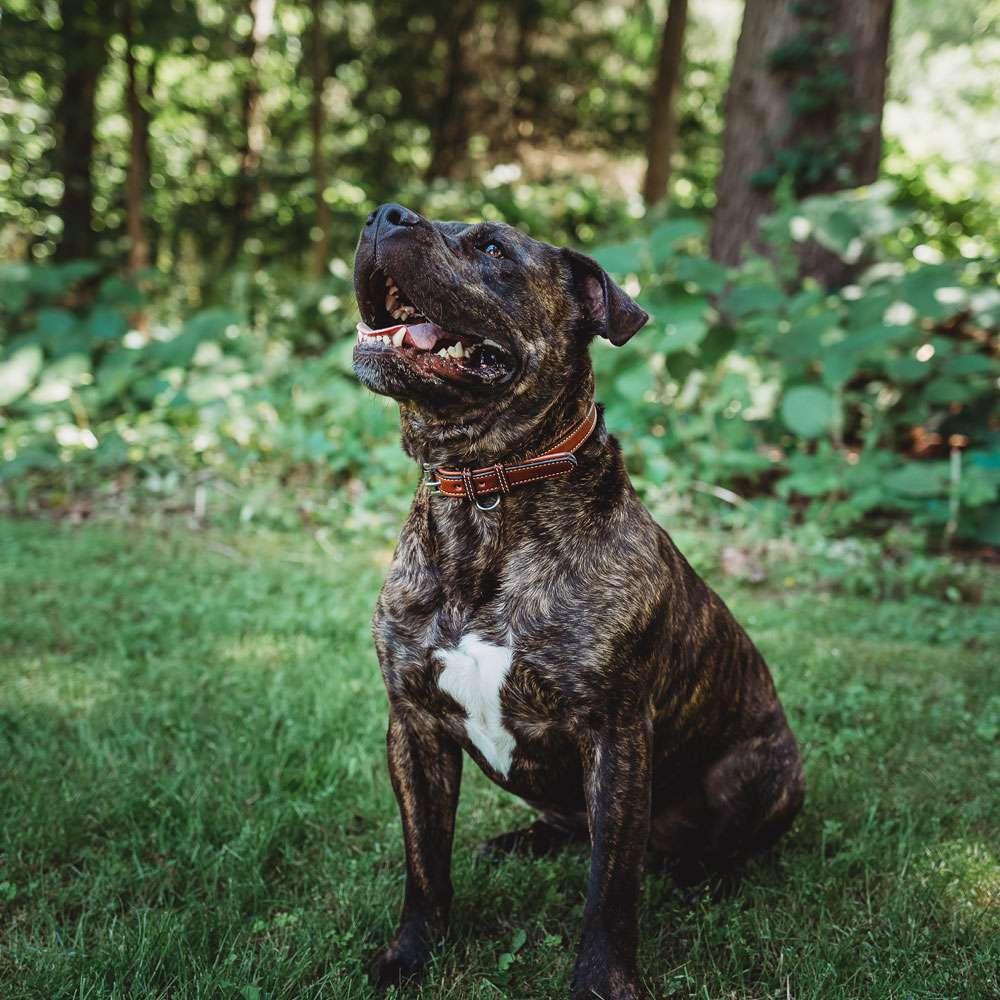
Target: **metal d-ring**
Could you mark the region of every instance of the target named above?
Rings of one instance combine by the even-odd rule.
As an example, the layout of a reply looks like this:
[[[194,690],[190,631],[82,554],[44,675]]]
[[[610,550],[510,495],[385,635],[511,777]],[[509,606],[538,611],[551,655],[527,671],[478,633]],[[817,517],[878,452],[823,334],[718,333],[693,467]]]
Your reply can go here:
[[[482,511],[490,511],[496,509],[500,504],[502,497],[498,494],[490,506],[483,506],[479,501],[478,497],[474,496],[472,498],[473,502],[478,509]]]

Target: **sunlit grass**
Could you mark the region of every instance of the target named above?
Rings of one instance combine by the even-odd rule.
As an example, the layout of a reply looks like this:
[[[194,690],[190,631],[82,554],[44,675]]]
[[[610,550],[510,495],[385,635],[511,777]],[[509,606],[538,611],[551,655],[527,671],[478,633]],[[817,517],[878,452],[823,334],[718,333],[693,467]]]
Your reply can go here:
[[[121,529],[10,522],[0,524],[0,992],[6,998],[363,998],[365,957],[390,934],[401,894],[401,838],[383,759],[385,702],[367,624],[386,556],[359,537],[351,544],[287,534],[192,535],[181,529]],[[682,898],[655,872],[644,883],[642,954],[650,995],[659,998],[891,998],[985,1000],[1000,993],[1000,864],[996,847],[1000,818],[1000,710],[996,681],[998,605],[946,605],[924,597],[882,602],[788,588],[748,590],[723,579],[721,589],[771,662],[807,762],[808,807],[779,851],[752,868],[737,893],[721,901]],[[512,858],[491,871],[472,865],[477,841],[526,819],[527,811],[467,766],[456,847],[454,927],[420,996],[480,1000],[566,997],[582,902],[587,855],[576,850],[540,864]],[[709,553],[715,540],[701,537],[695,548]]]

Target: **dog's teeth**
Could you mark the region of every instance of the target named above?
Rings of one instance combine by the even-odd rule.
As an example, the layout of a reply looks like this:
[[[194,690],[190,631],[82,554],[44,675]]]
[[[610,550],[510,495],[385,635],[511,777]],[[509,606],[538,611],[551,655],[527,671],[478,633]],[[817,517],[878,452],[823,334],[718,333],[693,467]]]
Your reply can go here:
[[[461,343],[457,343],[448,348],[448,354],[455,359],[463,357],[463,351]]]
[[[446,359],[449,357],[448,348],[442,348],[437,352],[438,356]]]
[[[402,328],[392,336],[392,343],[394,347],[398,348],[402,346],[406,332],[406,328]]]

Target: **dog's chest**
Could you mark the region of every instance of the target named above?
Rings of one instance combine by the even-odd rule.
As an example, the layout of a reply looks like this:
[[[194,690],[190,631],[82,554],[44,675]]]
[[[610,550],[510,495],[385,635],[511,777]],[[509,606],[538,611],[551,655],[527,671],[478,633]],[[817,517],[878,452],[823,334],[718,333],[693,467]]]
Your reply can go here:
[[[504,777],[508,777],[516,744],[514,736],[504,723],[501,701],[501,694],[511,670],[513,652],[510,647],[485,641],[474,632],[464,634],[457,646],[432,650],[432,655],[443,667],[436,681],[439,689],[453,699],[466,712],[465,727],[466,736],[492,768]]]

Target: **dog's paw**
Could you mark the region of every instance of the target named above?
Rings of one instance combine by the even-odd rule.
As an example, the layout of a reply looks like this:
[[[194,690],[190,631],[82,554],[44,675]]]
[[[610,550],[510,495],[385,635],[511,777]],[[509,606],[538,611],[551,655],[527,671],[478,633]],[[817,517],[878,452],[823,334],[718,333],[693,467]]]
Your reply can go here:
[[[369,971],[369,982],[379,993],[392,986],[402,988],[419,980],[426,965],[427,955],[401,946],[397,943],[394,943],[375,956],[371,963]]]
[[[579,957],[571,981],[571,1000],[638,1000],[641,996],[637,969],[607,962],[605,957],[593,953]]]
[[[574,979],[571,989],[571,1000],[631,1000],[640,1000],[640,993],[638,983],[633,979],[627,979],[620,977],[615,977],[611,980],[602,978],[592,982]]]
[[[527,827],[513,830],[483,842],[476,853],[477,861],[497,861],[508,855],[513,854],[532,857],[543,857],[553,855],[569,845],[586,840],[586,832],[560,829],[542,821],[539,820]]]

